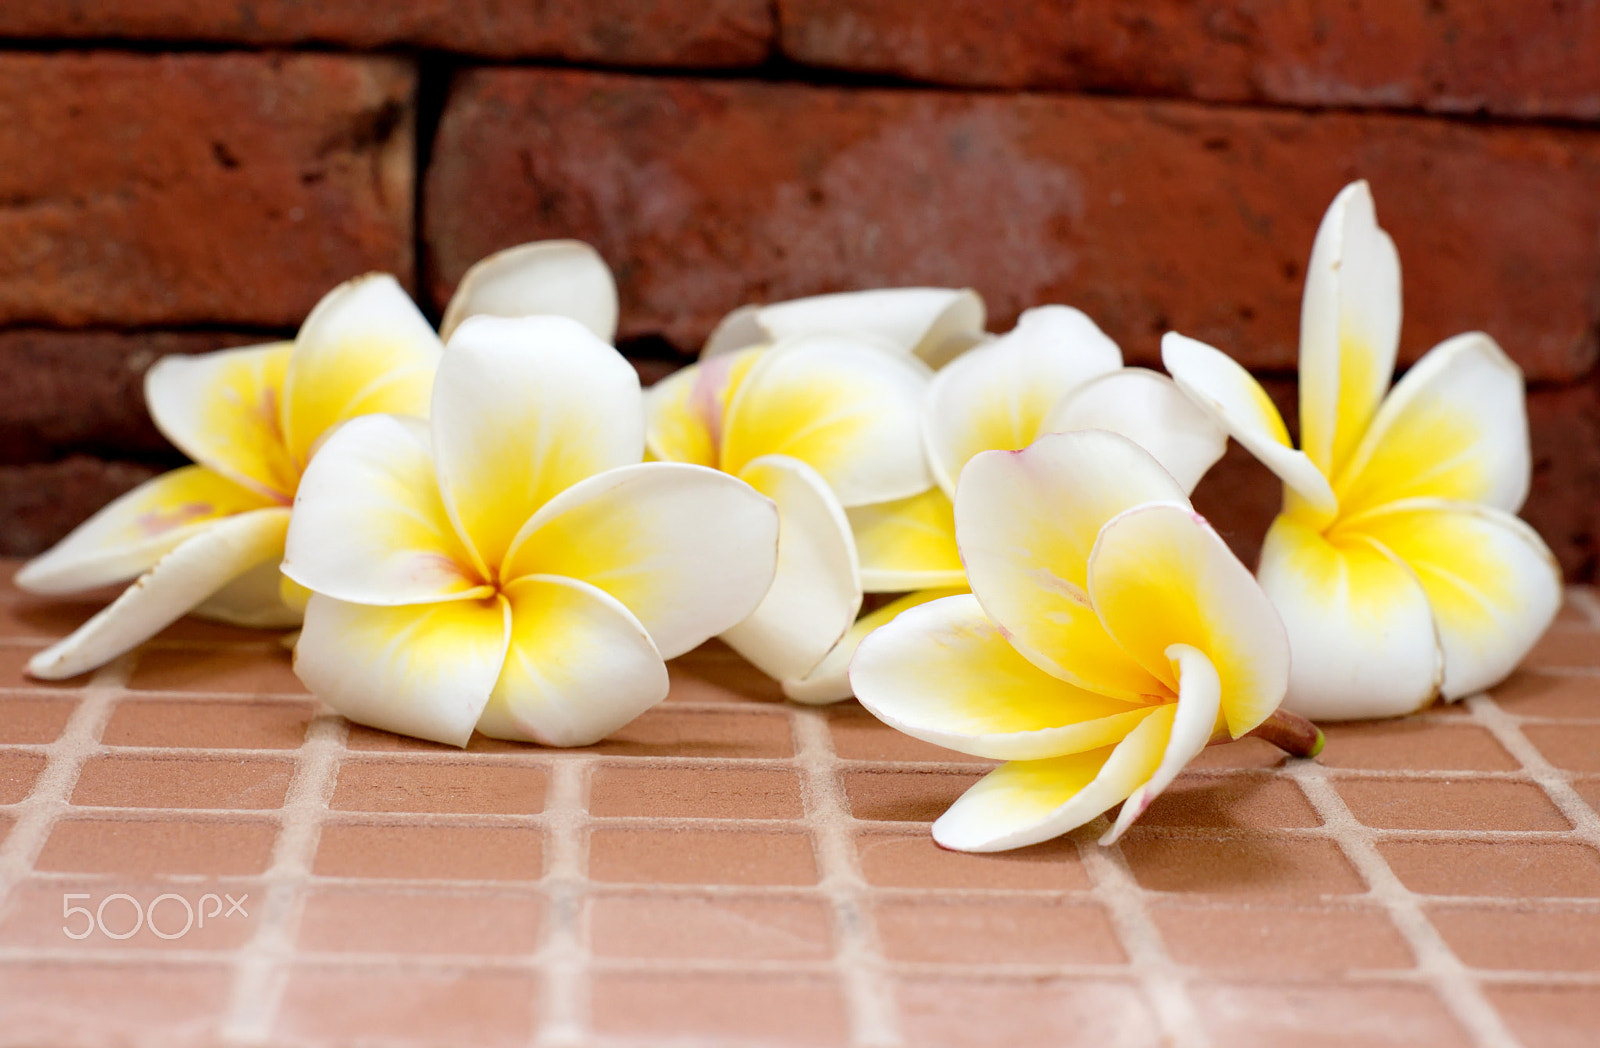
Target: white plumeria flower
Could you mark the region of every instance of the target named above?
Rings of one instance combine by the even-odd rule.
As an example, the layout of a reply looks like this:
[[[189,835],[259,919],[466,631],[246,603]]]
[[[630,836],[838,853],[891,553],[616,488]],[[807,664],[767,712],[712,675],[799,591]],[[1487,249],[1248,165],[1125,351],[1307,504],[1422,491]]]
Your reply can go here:
[[[1258,575],[1288,628],[1295,659],[1287,707],[1318,720],[1410,714],[1440,696],[1453,701],[1504,679],[1551,622],[1560,604],[1560,568],[1538,534],[1514,516],[1529,491],[1530,451],[1521,372],[1485,333],[1457,335],[1431,350],[1389,391],[1397,354],[1401,309],[1399,261],[1393,243],[1377,224],[1368,186],[1357,181],[1334,200],[1315,238],[1303,301],[1300,340],[1300,415],[1302,450],[1294,449],[1283,421],[1262,388],[1238,364],[1211,347],[1171,333],[1164,340],[1164,362],[1181,387],[1285,483],[1285,506],[1266,537]]]
[[[954,499],[957,534],[973,592],[910,607],[862,640],[850,671],[855,692],[866,709],[901,732],[962,752],[1006,762],[967,791],[932,827],[938,844],[963,851],[995,851],[1040,842],[1082,826],[1119,802],[1126,802],[1103,843],[1114,842],[1205,745],[1254,730],[1278,709],[1288,679],[1288,647],[1282,626],[1261,588],[1186,499],[1184,487],[1143,450],[1117,434],[1089,431],[1044,435],[1021,452],[980,452],[966,466]]]
[[[1099,429],[1123,434],[1152,454],[1188,494],[1225,450],[1226,434],[1167,377],[1142,368],[1124,367],[1120,348],[1081,311],[1053,304],[1024,312],[1011,332],[963,353],[941,369],[930,383],[921,412],[925,449],[939,487],[912,499],[851,514],[857,544],[878,551],[874,562],[900,571],[882,579],[884,590],[940,590],[915,593],[864,618],[827,659],[802,680],[785,682],[787,696],[808,703],[833,702],[850,696],[848,667],[855,643],[871,629],[952,586],[964,586],[950,502],[962,469],[973,456],[986,450],[1019,450],[1046,433]]]
[[[740,477],[776,501],[781,519],[777,575],[769,595],[748,619],[723,634],[723,639],[765,673],[781,681],[802,677],[824,658],[855,621],[865,590],[882,586],[893,567],[874,563],[875,548],[856,543],[852,519],[878,505],[918,496],[933,487],[918,433],[918,410],[930,373],[925,364],[868,335],[809,334],[712,356],[665,378],[648,392],[648,448],[657,459],[714,467]]]
[[[797,337],[822,334],[864,335],[898,351],[913,355],[936,368],[985,338],[986,307],[981,297],[972,289],[911,287],[833,293],[766,305],[746,305],[732,311],[719,324],[702,349],[701,359]]]
[[[473,733],[561,746],[588,745],[617,730],[668,693],[665,662],[749,616],[772,582],[778,547],[778,514],[770,501],[728,474],[690,464],[644,463],[643,409],[637,373],[616,351],[570,318],[472,318],[455,331],[434,382],[429,422],[378,414],[350,422],[331,435],[304,475],[288,537],[283,573],[311,591],[294,668],[311,690],[352,721],[462,746]]]
[[[153,478],[109,504],[16,574],[16,583],[28,591],[57,596],[138,578],[124,594],[64,640],[33,657],[27,671],[40,679],[63,679],[95,668],[138,645],[189,611],[241,625],[281,629],[299,624],[300,610],[281,599],[278,569],[292,502],[302,474],[326,432],[348,419],[371,412],[424,414],[442,343],[393,277],[375,273],[338,286],[309,313],[295,341],[162,359],[146,374],[145,393],[150,412],[162,433],[197,463]],[[515,247],[481,261],[466,274],[446,313],[447,325],[470,313],[550,310],[574,316],[609,340],[616,324],[615,287],[608,269],[593,249],[570,240]]]

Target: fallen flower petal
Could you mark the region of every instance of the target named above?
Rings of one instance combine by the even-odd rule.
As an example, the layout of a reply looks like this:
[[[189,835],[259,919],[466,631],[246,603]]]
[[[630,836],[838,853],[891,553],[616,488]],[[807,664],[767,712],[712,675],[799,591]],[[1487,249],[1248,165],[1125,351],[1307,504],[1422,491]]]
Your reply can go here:
[[[1345,188],[1330,207],[1313,246],[1302,312],[1300,398],[1303,451],[1297,451],[1264,390],[1240,366],[1210,347],[1171,333],[1163,340],[1163,361],[1182,389],[1285,482],[1285,505],[1264,543],[1258,578],[1283,615],[1295,656],[1286,707],[1319,720],[1407,714],[1441,697],[1451,701],[1493,685],[1512,670],[1553,619],[1561,599],[1559,567],[1541,539],[1513,515],[1528,493],[1531,460],[1521,372],[1486,334],[1471,333],[1450,339],[1425,354],[1391,390],[1400,324],[1399,260],[1392,243],[1377,223],[1369,189],[1360,181]]]
[[[841,334],[880,340],[893,350],[912,355],[937,368],[983,339],[986,311],[982,298],[972,289],[910,287],[833,293],[766,305],[746,305],[727,315],[713,332],[702,351],[702,359],[745,348],[768,345],[786,339],[821,334]]]
[[[306,466],[327,433],[349,419],[376,412],[424,415],[442,344],[393,276],[373,273],[333,288],[311,311],[295,341],[161,359],[145,375],[146,400],[158,429],[199,464],[155,478],[105,507],[53,548],[24,566],[15,577],[19,587],[59,595],[135,578],[164,592],[159,613],[148,595],[115,603],[72,638],[73,658],[39,659],[37,675],[88,671],[142,642],[185,611],[245,626],[282,629],[300,624],[306,595],[277,576],[281,547],[250,563],[218,553],[214,564],[186,569],[182,585],[174,585],[171,565],[154,575],[161,557],[185,547],[184,565],[201,551],[227,548],[208,544],[186,547],[190,540],[243,514],[292,504]],[[582,311],[590,324],[615,323],[615,287],[593,249],[568,241],[513,247],[470,271],[447,312],[453,321],[468,313],[517,310]],[[169,617],[177,593],[191,603]]]
[[[777,509],[746,483],[700,465],[638,462],[643,450],[642,400],[636,373],[620,355],[578,322],[562,317],[500,318],[477,316],[460,324],[438,369],[428,423],[377,414],[354,420],[330,436],[305,473],[288,536],[283,573],[312,592],[295,668],[310,689],[352,720],[462,746],[474,729],[498,737],[569,746],[590,744],[620,727],[667,694],[664,654],[679,654],[748,617],[772,583],[779,546]]]
[[[1079,827],[1122,801],[1125,808],[1103,842],[1112,843],[1195,755],[1212,741],[1246,734],[1276,711],[1288,683],[1288,648],[1282,625],[1261,589],[1152,456],[1118,434],[1090,431],[1045,435],[1022,452],[983,452],[969,461],[955,495],[956,531],[974,593],[910,606],[860,642],[849,676],[861,704],[887,723],[925,741],[1007,762],[979,782],[934,824],[934,837],[944,847],[989,852],[1042,841]]]

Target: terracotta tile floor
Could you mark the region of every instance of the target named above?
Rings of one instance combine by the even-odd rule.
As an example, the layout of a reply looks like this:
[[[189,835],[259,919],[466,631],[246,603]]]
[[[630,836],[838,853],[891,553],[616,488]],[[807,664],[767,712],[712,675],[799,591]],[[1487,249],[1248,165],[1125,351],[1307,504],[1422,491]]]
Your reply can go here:
[[[1067,1046],[1595,1046],[1600,1034],[1600,598],[1579,590],[1524,669],[1494,693],[1402,722],[1334,727],[1321,762],[1290,762],[1256,741],[1208,751],[1116,849],[1094,845],[1102,823],[1068,839],[1000,856],[967,856],[937,849],[927,826],[985,765],[893,734],[853,704],[818,711],[782,703],[774,686],[717,645],[677,661],[671,699],[601,746],[564,753],[477,739],[464,752],[347,725],[303,694],[274,636],[186,622],[88,679],[50,687],[20,676],[27,655],[95,610],[92,603],[44,603],[0,587],[0,1045],[595,1046],[650,1045]]]

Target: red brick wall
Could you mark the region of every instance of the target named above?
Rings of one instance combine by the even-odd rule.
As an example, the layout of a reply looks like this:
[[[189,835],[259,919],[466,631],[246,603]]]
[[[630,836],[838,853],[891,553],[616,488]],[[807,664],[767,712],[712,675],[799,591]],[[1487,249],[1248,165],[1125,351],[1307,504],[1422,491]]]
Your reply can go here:
[[[1289,402],[1301,273],[1320,212],[1343,182],[1365,176],[1401,252],[1406,281],[1405,360],[1457,330],[1486,329],[1528,373],[1537,471],[1527,511],[1576,579],[1600,574],[1600,0],[1318,0],[1279,2],[951,0],[322,0],[6,0],[0,14],[0,518],[0,552],[33,553],[111,495],[174,460],[142,414],[138,377],[154,357],[287,334],[326,288],[368,268],[394,271],[436,312],[467,265],[492,249],[534,237],[575,236],[594,242],[619,274],[624,346],[659,370],[690,353],[720,315],[737,303],[853,287],[913,283],[970,284],[983,291],[1000,328],[1028,305],[1063,301],[1088,310],[1137,362],[1153,363],[1160,333],[1173,327],[1233,351]],[[1244,456],[1232,452],[1198,499],[1246,553],[1276,506],[1276,486]]]

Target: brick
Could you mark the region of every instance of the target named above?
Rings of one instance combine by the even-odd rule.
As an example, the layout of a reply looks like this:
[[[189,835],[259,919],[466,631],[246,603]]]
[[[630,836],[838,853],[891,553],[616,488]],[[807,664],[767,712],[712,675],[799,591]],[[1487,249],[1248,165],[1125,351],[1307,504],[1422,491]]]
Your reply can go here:
[[[776,33],[773,5],[764,0],[706,0],[693,4],[664,0],[548,0],[538,3],[504,3],[499,0],[409,0],[404,5],[375,0],[338,0],[310,5],[299,0],[257,0],[249,4],[220,4],[197,0],[77,0],[69,5],[52,0],[9,0],[0,11],[0,37],[103,40],[122,39],[264,45],[329,44],[362,48],[416,47],[504,58],[533,58],[648,66],[734,67],[760,63],[772,50]]]
[[[1577,582],[1600,580],[1600,381],[1570,388],[1532,391],[1528,402],[1534,464],[1530,495],[1524,514],[1553,550],[1570,580]]]
[[[172,447],[150,421],[143,394],[143,374],[161,355],[195,353],[268,340],[266,336],[188,332],[125,333],[102,331],[54,331],[39,329],[0,330],[0,359],[6,362],[7,380],[0,388],[0,464],[48,460],[72,452],[88,452],[111,458],[173,454]]]
[[[0,55],[0,325],[151,327],[205,324],[293,328],[322,294],[347,277],[378,268],[411,279],[415,74],[409,63],[389,58],[318,55],[143,55],[97,53]]]
[[[1052,88],[1194,98],[1210,101],[1287,103],[1314,106],[1352,106],[1584,118],[1600,117],[1600,9],[1591,4],[1524,4],[1511,7],[1493,0],[1316,0],[1306,3],[1158,0],[1133,7],[1110,0],[1050,5],[1017,0],[781,0],[779,49],[786,57],[803,64],[967,86]]]
[[[1453,333],[1478,328],[1492,332],[1533,378],[1566,380],[1584,373],[1596,360],[1594,287],[1600,282],[1600,139],[1572,129],[1491,125],[1384,115],[1241,110],[1179,103],[984,93],[865,90],[521,69],[475,70],[459,78],[445,108],[426,183],[425,237],[434,265],[427,287],[441,303],[469,264],[490,251],[527,239],[572,235],[594,243],[620,276],[624,337],[659,335],[681,348],[695,347],[724,312],[743,302],[893,284],[974,285],[991,304],[992,326],[1004,329],[1024,306],[1061,301],[1082,307],[1138,361],[1154,361],[1160,335],[1171,328],[1220,345],[1254,369],[1287,370],[1294,366],[1304,265],[1321,212],[1343,184],[1358,176],[1374,182],[1380,217],[1398,242],[1407,275],[1405,360]]]
[[[9,556],[31,556],[43,551],[102,505],[159,472],[151,467],[121,462],[108,462],[79,454],[54,462],[20,465],[0,465],[0,551]]]

